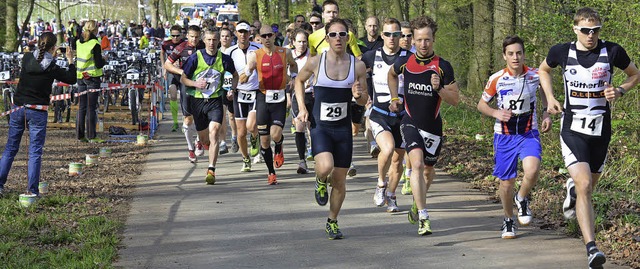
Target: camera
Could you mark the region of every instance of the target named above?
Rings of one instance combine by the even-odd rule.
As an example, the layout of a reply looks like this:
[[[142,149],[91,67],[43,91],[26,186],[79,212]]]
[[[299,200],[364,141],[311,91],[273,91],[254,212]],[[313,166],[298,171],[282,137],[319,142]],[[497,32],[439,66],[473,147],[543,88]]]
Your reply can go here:
[[[67,48],[65,47],[59,47],[59,49],[62,54],[66,54],[66,52]]]

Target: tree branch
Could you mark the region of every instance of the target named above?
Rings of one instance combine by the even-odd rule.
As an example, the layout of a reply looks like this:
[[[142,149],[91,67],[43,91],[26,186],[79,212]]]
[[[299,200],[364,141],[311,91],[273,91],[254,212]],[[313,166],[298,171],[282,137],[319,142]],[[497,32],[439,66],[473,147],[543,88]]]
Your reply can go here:
[[[38,3],[34,3],[35,5],[53,14],[55,14],[55,12],[43,6]]]
[[[62,12],[71,7],[73,7],[79,5],[87,3],[85,2],[81,1],[73,4],[60,9],[61,13]]]

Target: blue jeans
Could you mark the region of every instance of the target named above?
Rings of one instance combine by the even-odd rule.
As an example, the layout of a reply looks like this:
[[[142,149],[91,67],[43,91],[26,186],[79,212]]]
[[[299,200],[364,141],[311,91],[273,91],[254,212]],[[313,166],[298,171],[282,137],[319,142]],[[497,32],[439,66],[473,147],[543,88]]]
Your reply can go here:
[[[18,153],[20,142],[26,126],[28,123],[30,136],[29,147],[28,174],[28,191],[34,194],[39,194],[38,188],[42,161],[43,146],[45,142],[48,111],[43,111],[23,108],[11,114],[9,125],[7,144],[0,160],[0,189],[4,188],[10,170],[15,157]]]
[[[76,122],[76,134],[77,139],[87,138],[88,139],[92,139],[96,138],[97,110],[97,103],[99,95],[99,92],[92,92],[94,93],[89,93],[79,96],[79,107]],[[79,79],[77,82],[78,93],[81,93],[90,89],[96,89],[100,88],[100,84],[101,82],[99,77],[93,77],[87,80],[83,79]],[[86,131],[86,137],[85,134],[85,129]]]

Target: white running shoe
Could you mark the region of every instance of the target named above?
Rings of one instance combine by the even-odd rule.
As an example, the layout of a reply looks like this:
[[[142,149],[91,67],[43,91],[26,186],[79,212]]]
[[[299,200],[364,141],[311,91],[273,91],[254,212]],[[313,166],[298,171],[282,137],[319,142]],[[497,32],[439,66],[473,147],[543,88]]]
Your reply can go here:
[[[398,212],[399,210],[398,206],[397,205],[397,200],[395,196],[390,196],[392,197],[387,197],[387,212]]]
[[[204,154],[204,148],[203,144],[199,141],[196,141],[195,148],[195,152],[196,156],[203,156]]]
[[[259,154],[255,156],[253,160],[253,164],[264,163],[264,160],[262,156],[260,155],[262,154]]]
[[[529,206],[530,202],[530,200],[529,199],[525,197],[523,201],[518,201],[517,196],[514,196],[514,202],[516,205],[518,209],[518,216],[517,214],[518,222],[523,226],[528,226],[532,220],[532,213]]]
[[[501,229],[502,231],[502,236],[500,236],[504,239],[515,239],[516,237],[516,230],[517,228],[513,219],[504,219],[503,224]]]
[[[570,219],[574,219],[576,218],[575,205],[576,202],[575,198],[571,197],[570,193],[572,188],[575,188],[574,180],[572,178],[568,178],[565,185],[567,193],[566,192],[566,197],[563,204],[563,212],[565,219],[569,220]]]
[[[386,183],[384,187],[382,187],[376,186],[376,189],[373,198],[374,203],[379,207],[385,205],[386,201]]]

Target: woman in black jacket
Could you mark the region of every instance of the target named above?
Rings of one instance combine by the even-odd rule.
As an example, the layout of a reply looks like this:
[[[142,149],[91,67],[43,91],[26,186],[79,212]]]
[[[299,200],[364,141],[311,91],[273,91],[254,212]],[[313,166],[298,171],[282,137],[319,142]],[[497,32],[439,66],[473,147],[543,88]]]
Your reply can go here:
[[[78,96],[79,102],[79,106],[76,121],[76,135],[78,139],[84,142],[93,142],[100,143],[105,141],[97,137],[96,131],[98,102],[99,92],[94,92],[82,93],[86,91],[100,88],[103,67],[106,63],[102,55],[101,44],[97,37],[98,29],[95,20],[90,20],[85,23],[82,33],[81,39],[76,41],[76,67],[77,69],[76,76],[78,80],[78,93],[83,95]]]
[[[14,106],[21,109],[11,114],[8,133],[8,137],[5,149],[0,160],[0,194],[1,196],[13,161],[18,151],[22,136],[27,126],[30,135],[28,169],[28,191],[39,196],[38,188],[40,175],[42,153],[45,140],[48,114],[47,107],[50,102],[50,96],[54,79],[70,84],[76,83],[76,69],[73,63],[73,53],[70,48],[66,53],[67,60],[69,64],[68,70],[62,68],[56,64],[55,55],[57,38],[52,32],[45,32],[40,37],[36,51],[25,54],[22,60],[20,79],[17,90],[14,96]]]

